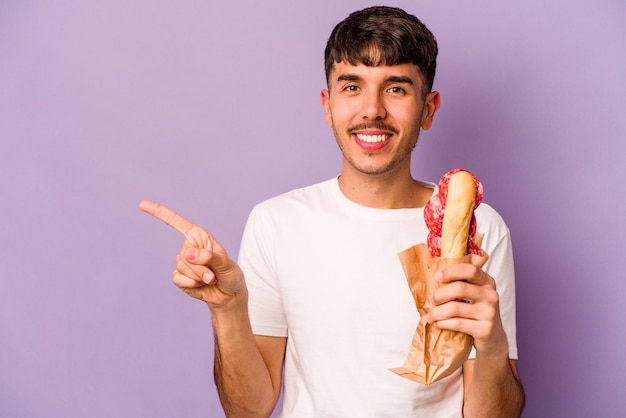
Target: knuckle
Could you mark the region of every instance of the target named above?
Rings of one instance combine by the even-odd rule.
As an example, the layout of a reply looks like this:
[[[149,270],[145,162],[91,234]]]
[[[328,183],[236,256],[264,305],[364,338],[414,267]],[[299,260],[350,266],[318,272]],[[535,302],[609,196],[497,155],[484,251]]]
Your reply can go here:
[[[454,317],[456,318],[452,318],[448,321],[448,325],[453,329],[460,329],[462,325],[462,320],[459,318],[458,318]]]
[[[468,275],[469,275],[472,277],[476,276],[479,272],[480,270],[477,266],[468,263],[466,266]]]
[[[456,289],[455,289],[458,293],[462,294],[466,294],[468,291],[470,287],[469,283],[468,283],[464,281],[459,281],[455,282]]]
[[[176,262],[176,270],[179,272],[186,270],[187,266],[187,265],[184,260],[181,259],[183,258],[177,257]]]
[[[487,292],[487,300],[490,304],[496,306],[498,303],[499,305],[499,296],[498,292],[494,289],[490,290],[492,291]]]
[[[182,288],[184,284],[183,281],[183,276],[177,271],[176,270],[173,274],[172,279],[173,282],[177,287]]]
[[[451,317],[455,317],[459,315],[460,313],[460,303],[456,301],[452,301],[446,305],[446,311],[447,315]]]
[[[463,315],[463,303],[459,302],[452,302],[445,304],[442,308],[440,312],[440,316],[442,320],[445,319],[451,324],[453,323],[456,324],[460,321],[460,319]]]

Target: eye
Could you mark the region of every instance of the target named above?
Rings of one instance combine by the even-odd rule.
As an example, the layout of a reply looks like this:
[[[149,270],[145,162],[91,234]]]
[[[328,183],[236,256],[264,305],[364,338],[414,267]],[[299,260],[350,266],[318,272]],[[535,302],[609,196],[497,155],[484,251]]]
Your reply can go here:
[[[394,86],[388,89],[389,94],[390,93],[397,94],[402,94],[406,93],[406,90],[403,88],[398,86]]]
[[[349,92],[354,92],[358,91],[358,86],[354,85],[346,85],[343,90]]]

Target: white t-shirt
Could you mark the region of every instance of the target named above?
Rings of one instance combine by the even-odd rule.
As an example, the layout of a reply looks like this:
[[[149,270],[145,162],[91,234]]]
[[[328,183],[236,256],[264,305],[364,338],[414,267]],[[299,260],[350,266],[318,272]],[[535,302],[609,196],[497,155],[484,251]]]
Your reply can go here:
[[[427,230],[423,217],[423,208],[399,209],[377,209],[361,206],[344,197],[335,179],[290,192],[263,202],[252,210],[243,237],[239,260],[249,286],[249,307],[253,332],[258,335],[287,337],[282,417],[461,417],[463,387],[461,370],[433,384],[425,386],[398,376],[388,369],[404,365],[419,317],[397,254],[418,243],[426,242]],[[514,277],[512,251],[508,229],[499,215],[483,202],[476,211],[478,232],[484,233],[483,249],[491,256],[484,268],[497,282],[503,323],[508,336],[510,357],[516,359]],[[434,184],[422,183],[434,189]]]

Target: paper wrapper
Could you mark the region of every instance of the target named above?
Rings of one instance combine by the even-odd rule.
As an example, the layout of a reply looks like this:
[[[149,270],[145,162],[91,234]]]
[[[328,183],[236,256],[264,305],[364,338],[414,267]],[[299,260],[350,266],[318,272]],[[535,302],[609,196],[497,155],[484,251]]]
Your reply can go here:
[[[425,244],[419,244],[399,253],[399,257],[418,311],[420,315],[420,321],[414,334],[409,352],[403,366],[391,369],[396,374],[422,384],[430,384],[449,375],[461,366],[467,360],[473,344],[473,339],[470,335],[455,331],[437,329],[424,319],[432,307],[431,296],[436,289],[444,284],[439,283],[435,278],[435,274],[447,265],[458,262],[468,262],[482,268],[489,256],[484,252],[480,255],[468,255],[461,259],[444,259],[432,256]],[[475,242],[480,246],[483,237],[477,235]]]

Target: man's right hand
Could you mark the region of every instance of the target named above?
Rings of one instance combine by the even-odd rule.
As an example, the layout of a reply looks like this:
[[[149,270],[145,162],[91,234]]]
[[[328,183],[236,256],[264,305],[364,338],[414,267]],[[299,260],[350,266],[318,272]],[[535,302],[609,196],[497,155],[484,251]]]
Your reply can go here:
[[[243,273],[235,261],[229,258],[225,250],[217,240],[205,229],[191,222],[174,211],[155,202],[144,200],[138,205],[141,210],[159,219],[183,234],[185,239],[176,258],[176,269],[173,274],[173,281],[182,291],[195,298],[205,301],[211,309],[218,309],[225,306],[239,293],[246,291]]]

